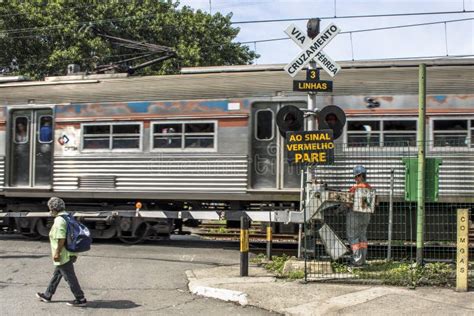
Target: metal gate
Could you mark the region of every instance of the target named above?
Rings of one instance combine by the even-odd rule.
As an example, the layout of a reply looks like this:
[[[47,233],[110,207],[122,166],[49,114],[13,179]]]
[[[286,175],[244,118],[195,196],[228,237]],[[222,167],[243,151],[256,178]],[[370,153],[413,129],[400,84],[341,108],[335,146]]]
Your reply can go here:
[[[332,190],[347,191],[354,184],[353,168],[358,165],[367,167],[367,180],[377,192],[377,201],[374,213],[354,219],[354,212],[341,204],[326,208],[322,212],[319,220],[305,221],[303,254],[306,261],[305,275],[309,280],[354,279],[360,280],[375,279],[387,284],[399,284],[388,276],[395,275],[404,269],[415,269],[411,276],[415,278],[419,271],[412,267],[416,259],[417,203],[407,195],[411,190],[405,186],[410,185],[408,158],[416,158],[416,147],[411,147],[406,144],[387,144],[376,146],[349,144],[340,145],[335,157],[335,165],[319,166],[312,169],[315,183],[323,183]],[[469,185],[474,183],[474,153],[459,148],[447,147],[429,151],[427,157],[442,161],[433,180],[438,182],[437,195],[425,203],[423,257],[425,263],[443,263],[442,269],[435,265],[438,274],[446,278],[446,282],[454,281],[454,266],[456,255],[456,209],[461,208],[474,209],[474,194]],[[367,243],[366,261],[360,266],[354,265],[354,254]],[[359,230],[355,242],[350,240],[354,234],[354,230]],[[432,143],[428,143],[426,148],[434,148]]]

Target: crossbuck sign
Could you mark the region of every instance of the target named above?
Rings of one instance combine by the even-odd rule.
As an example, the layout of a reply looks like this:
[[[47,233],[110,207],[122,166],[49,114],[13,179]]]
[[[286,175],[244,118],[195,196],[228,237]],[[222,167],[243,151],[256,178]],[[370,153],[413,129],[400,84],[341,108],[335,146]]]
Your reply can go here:
[[[313,59],[333,78],[342,68],[321,50],[342,30],[332,23],[328,26],[313,39],[309,39],[298,27],[293,24],[288,27],[284,32],[303,49],[284,69],[292,78],[309,63]]]

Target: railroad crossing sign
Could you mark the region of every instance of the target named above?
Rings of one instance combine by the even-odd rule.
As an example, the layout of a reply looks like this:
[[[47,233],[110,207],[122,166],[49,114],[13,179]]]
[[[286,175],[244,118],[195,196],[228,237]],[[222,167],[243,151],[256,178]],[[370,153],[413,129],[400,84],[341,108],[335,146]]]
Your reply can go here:
[[[301,52],[284,68],[292,78],[309,63],[312,59],[332,77],[334,77],[342,68],[326,54],[321,50],[342,30],[332,23],[328,26],[313,39],[308,38],[296,25],[292,24],[284,31],[292,40],[302,48]]]

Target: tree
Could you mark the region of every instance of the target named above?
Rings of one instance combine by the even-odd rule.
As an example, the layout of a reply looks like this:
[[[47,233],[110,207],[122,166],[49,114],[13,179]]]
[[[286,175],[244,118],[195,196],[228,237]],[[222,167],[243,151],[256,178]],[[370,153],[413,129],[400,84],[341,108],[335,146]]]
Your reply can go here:
[[[73,2],[65,0],[57,0],[43,3],[23,1],[2,2],[0,9],[0,66],[9,66],[15,58],[20,68],[15,73],[38,79],[47,76],[65,74],[67,65],[73,63],[79,64],[82,71],[92,71],[96,65],[109,63],[137,56],[142,53],[114,45],[108,40],[91,31],[95,28],[110,35],[137,41],[167,46],[175,50],[178,56],[141,70],[139,74],[168,74],[177,73],[181,67],[245,64],[249,64],[258,56],[246,46],[232,42],[240,30],[231,26],[232,13],[224,16],[219,13],[212,15],[200,10],[196,11],[186,6],[179,9],[177,2],[158,0],[98,1],[77,0]]]

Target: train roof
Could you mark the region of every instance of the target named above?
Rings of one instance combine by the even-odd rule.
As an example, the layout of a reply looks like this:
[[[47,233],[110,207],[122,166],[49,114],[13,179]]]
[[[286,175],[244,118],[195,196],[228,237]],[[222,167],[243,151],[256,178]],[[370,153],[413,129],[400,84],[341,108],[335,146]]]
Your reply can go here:
[[[43,81],[26,81],[8,82],[5,78],[0,81],[0,105],[26,104],[30,100],[37,104],[82,103],[107,102],[184,100],[235,98],[268,97],[279,95],[304,95],[304,93],[292,92],[292,79],[283,69],[283,65],[248,65],[238,66],[183,68],[181,74],[160,76],[128,76],[123,74],[103,75],[82,75],[47,78]],[[333,92],[320,94],[345,95],[412,95],[418,93],[418,65],[424,62],[427,66],[427,93],[433,95],[458,94],[474,94],[474,58],[441,59],[341,62],[342,71],[332,80],[323,70],[320,79],[334,81]],[[294,79],[304,80],[304,73],[300,73]]]

